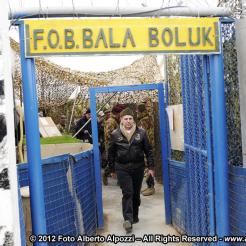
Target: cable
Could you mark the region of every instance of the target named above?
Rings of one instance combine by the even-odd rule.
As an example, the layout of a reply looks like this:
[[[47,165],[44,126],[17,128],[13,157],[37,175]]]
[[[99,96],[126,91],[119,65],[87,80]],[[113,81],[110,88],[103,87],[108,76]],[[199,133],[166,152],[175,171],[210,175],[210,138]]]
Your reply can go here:
[[[119,0],[117,0],[117,5],[115,10],[115,14],[112,16],[119,15]]]
[[[158,12],[156,14],[160,13],[158,11],[169,9],[178,8],[186,8],[189,6],[182,6],[178,5],[180,6],[173,6],[165,7],[161,9],[157,9],[146,11],[137,12],[129,14],[121,14],[120,16],[128,17],[132,16],[141,15],[152,13]],[[107,16],[114,17],[115,15],[96,14],[87,14],[89,13],[79,14],[77,12],[78,17],[103,17]],[[31,14],[29,15],[25,15],[14,18],[12,18],[13,20],[13,24],[22,19],[29,18],[37,18],[37,14]],[[62,17],[66,17],[72,16],[69,14],[62,14]],[[49,14],[50,17],[56,17],[59,15]],[[48,8],[47,9],[48,11]],[[48,14],[47,15],[48,17]]]
[[[74,0],[72,0],[73,11],[74,13],[74,17],[77,17],[78,19],[79,16],[77,12],[76,13],[75,3],[74,5]]]
[[[164,4],[164,0],[162,0],[162,2],[161,9],[162,9]],[[170,1],[171,0],[169,0],[169,1]]]
[[[39,19],[41,16],[42,11],[41,0],[39,0]],[[43,15],[43,17],[44,17],[44,16]]]
[[[219,0],[218,4],[217,5],[218,8],[220,5],[223,1],[224,0]]]
[[[8,1],[9,8],[10,16],[10,20],[11,18],[9,29],[9,31],[11,27],[11,23],[13,20],[13,16],[11,8],[9,1],[9,0]]]

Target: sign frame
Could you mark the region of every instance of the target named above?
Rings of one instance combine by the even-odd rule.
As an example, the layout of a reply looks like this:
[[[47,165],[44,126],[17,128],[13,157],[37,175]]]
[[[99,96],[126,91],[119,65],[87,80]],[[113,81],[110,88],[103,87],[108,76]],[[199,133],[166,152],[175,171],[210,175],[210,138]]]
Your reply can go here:
[[[45,20],[24,20],[25,34],[25,57],[52,56],[64,56],[68,55],[73,56],[83,55],[138,54],[158,54],[162,53],[171,54],[221,54],[220,35],[220,19],[216,17],[204,18],[198,18],[192,17],[190,18],[103,18],[69,19],[63,20],[59,19]],[[119,38],[116,42],[113,37]],[[213,46],[207,49],[208,45]],[[121,37],[121,42],[118,41]],[[200,28],[199,24],[202,24]]]

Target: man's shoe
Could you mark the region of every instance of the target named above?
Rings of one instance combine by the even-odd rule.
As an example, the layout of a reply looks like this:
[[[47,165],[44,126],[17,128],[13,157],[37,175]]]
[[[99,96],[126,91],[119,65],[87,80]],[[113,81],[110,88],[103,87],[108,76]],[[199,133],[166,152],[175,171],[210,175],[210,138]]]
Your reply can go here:
[[[129,220],[125,220],[127,221],[124,221],[123,226],[126,231],[126,233],[131,233],[132,231],[132,225],[130,221]]]
[[[148,189],[148,187],[147,187],[143,189],[142,188],[141,193],[142,193]]]
[[[133,224],[135,224],[139,222],[139,218],[137,217],[135,218],[133,218]]]
[[[155,192],[155,188],[153,187],[149,188],[148,188],[142,192],[142,195],[145,196],[149,196],[154,194]]]

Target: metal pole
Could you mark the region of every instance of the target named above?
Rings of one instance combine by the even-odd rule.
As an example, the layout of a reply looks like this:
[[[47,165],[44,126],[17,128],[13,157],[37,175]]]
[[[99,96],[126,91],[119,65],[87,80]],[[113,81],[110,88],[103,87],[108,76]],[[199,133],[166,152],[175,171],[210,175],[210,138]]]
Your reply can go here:
[[[68,128],[68,131],[69,133],[70,129],[72,121],[74,111],[75,105],[77,99],[77,95],[76,98],[75,97],[74,101],[71,114]]]
[[[36,90],[35,67],[35,63],[33,58],[25,58],[25,42],[24,23],[22,22],[19,27],[20,39],[21,61],[23,88],[24,105],[26,137],[27,145],[28,168],[29,176],[30,200],[31,206],[32,228],[33,235],[46,234],[46,224],[45,213],[44,196],[43,183],[42,168],[40,148],[40,137],[39,133],[38,112],[37,95]],[[39,243],[37,242],[33,244],[36,246],[43,245],[47,245],[47,243]]]
[[[94,168],[95,175],[96,189],[97,210],[98,226],[99,230],[103,228],[104,221],[103,218],[103,209],[102,194],[101,173],[100,155],[98,141],[98,131],[97,122],[96,101],[96,92],[94,88],[90,88],[90,103],[92,118],[91,116],[92,130],[93,148]]]
[[[163,83],[159,83],[161,84],[158,84],[158,88],[159,110],[160,132],[161,149],[162,157],[162,173],[163,177],[164,195],[165,210],[166,224],[171,224],[172,220],[171,219],[171,205],[170,188],[169,183],[170,185],[169,174],[169,163],[168,159],[169,155],[168,134],[167,116],[166,109],[168,102],[167,103],[168,98],[167,96],[168,91],[168,87],[167,83],[164,84],[164,88],[163,87]],[[165,94],[166,102],[164,99],[164,90],[165,88]]]
[[[207,153],[208,173],[208,187],[209,205],[209,209],[210,227],[209,225],[210,230],[210,234],[211,236],[215,235],[215,218],[214,197],[214,178],[213,165],[212,146],[212,142],[211,125],[210,116],[211,112],[210,105],[211,107],[210,101],[209,80],[208,76],[209,70],[208,58],[207,56],[203,56],[203,77],[204,83],[205,103],[205,119],[207,132],[206,130]]]
[[[83,5],[85,6],[80,5],[76,6],[76,16],[79,17],[120,17],[149,17],[172,16],[188,16],[193,17],[230,16],[232,12],[230,9],[222,7],[212,7],[214,8],[200,7],[198,8],[186,6],[171,6],[160,8],[160,5],[153,5],[152,3],[151,7],[144,7],[140,5],[130,5],[119,7],[117,12],[116,9],[119,6],[115,6],[97,5],[99,6]],[[49,17],[74,17],[74,8],[72,5],[63,7],[59,6],[45,6],[41,10],[38,5],[36,6],[32,6],[28,5],[19,7],[17,6],[10,5],[11,9],[9,11],[9,20],[24,18],[40,18],[40,16]]]
[[[228,203],[229,205],[228,192],[228,168],[227,145],[227,133],[226,118],[224,76],[223,59],[222,54],[210,55],[211,86],[211,94],[212,116],[213,143],[214,149],[214,157],[215,197],[216,223],[216,234],[220,237],[226,236],[230,234],[229,227],[229,210]],[[227,243],[219,242],[218,245],[224,245]]]

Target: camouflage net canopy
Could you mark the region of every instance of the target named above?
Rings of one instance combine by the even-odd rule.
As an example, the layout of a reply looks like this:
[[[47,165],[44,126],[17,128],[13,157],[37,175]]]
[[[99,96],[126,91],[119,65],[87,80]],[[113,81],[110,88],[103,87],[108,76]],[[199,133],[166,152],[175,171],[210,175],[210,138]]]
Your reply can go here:
[[[169,105],[183,104],[182,103],[182,88],[181,84],[180,67],[180,56],[176,55],[168,55],[167,58],[167,74],[169,85]]]
[[[66,114],[66,110],[74,102],[69,102],[68,99],[74,90],[79,86],[81,87],[81,92],[76,101],[76,112],[80,115],[88,105],[89,94],[87,90],[91,87],[119,85],[139,84],[161,82],[163,79],[160,72],[160,68],[157,62],[156,56],[150,55],[137,60],[130,65],[122,68],[107,72],[94,73],[92,72],[81,72],[68,69],[62,67],[42,58],[35,58],[36,70],[37,88],[39,107],[39,111],[45,111],[46,115],[52,116],[56,122],[56,115]],[[15,53],[15,67],[14,84],[16,97],[22,99],[22,85],[19,48],[19,44],[13,40],[11,40],[11,46]],[[145,92],[141,94],[129,92],[130,93],[123,93],[112,99],[111,103],[126,101],[129,103],[139,102],[149,94]],[[98,98],[98,103],[104,103],[108,97],[103,96]],[[152,97],[152,93],[148,96]]]
[[[228,158],[229,164],[242,166],[242,144],[241,125],[240,110],[239,89],[239,85],[237,63],[236,38],[235,37],[235,27],[234,23],[232,24],[223,24],[222,27],[223,52],[224,58],[224,75],[225,83],[226,91],[225,89],[226,97],[227,128],[228,154]]]
[[[240,0],[220,0],[218,6],[221,6],[226,7],[231,9],[233,14],[232,16],[235,18],[240,18],[240,17],[242,13],[242,1]]]

